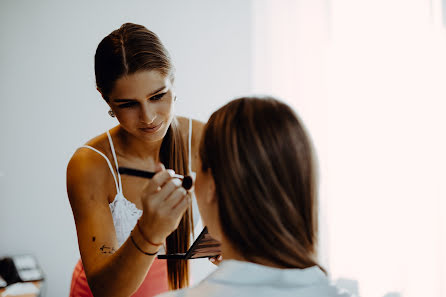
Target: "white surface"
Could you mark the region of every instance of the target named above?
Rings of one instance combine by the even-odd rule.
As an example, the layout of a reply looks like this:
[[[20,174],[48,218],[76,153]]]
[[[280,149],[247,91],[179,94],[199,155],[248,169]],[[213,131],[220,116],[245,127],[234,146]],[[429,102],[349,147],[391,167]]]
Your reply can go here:
[[[32,269],[28,270],[22,270],[18,271],[19,276],[21,280],[25,282],[28,281],[34,281],[42,279],[42,274],[40,270],[38,269]]]
[[[26,269],[36,268],[38,266],[34,257],[30,255],[18,255],[13,257],[14,264],[17,270]]]
[[[10,296],[15,296],[27,294],[35,294],[39,293],[39,289],[32,283],[16,283],[7,287],[1,296],[3,297]]]
[[[93,61],[95,49],[103,37],[127,21],[143,24],[158,34],[172,55],[177,70],[176,83],[177,101],[176,110],[178,114],[206,120],[212,111],[233,97],[250,93],[251,63],[250,59],[251,39],[250,1],[231,0],[218,2],[203,0],[181,1],[101,1],[3,0],[0,4],[0,82],[1,107],[0,112],[0,172],[5,173],[0,178],[0,256],[28,253],[35,255],[46,276],[47,296],[67,296],[73,269],[79,257],[75,228],[65,189],[65,173],[67,162],[77,147],[117,123],[107,115],[108,108],[95,88]]]
[[[444,87],[446,79],[446,31],[441,21],[440,0],[406,0],[257,0],[255,6],[258,11],[254,48],[255,58],[254,89],[281,95],[295,107],[307,126],[315,143],[319,159],[321,188],[323,260],[334,278],[344,278],[343,284],[356,284],[361,297],[381,297],[392,292],[407,297],[446,297],[446,219],[445,212],[446,148],[446,92]]]

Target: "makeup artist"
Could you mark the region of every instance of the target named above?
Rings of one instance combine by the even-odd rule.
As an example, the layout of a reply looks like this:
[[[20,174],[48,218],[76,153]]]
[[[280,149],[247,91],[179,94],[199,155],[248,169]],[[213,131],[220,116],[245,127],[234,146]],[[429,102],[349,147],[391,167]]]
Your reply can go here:
[[[173,173],[189,176],[197,166],[198,144],[203,126],[200,122],[175,115],[174,67],[167,51],[157,36],[146,28],[137,24],[126,23],[103,39],[98,46],[95,55],[95,72],[97,89],[110,108],[109,115],[119,120],[119,125],[89,141],[75,152],[67,166],[67,190],[76,226],[81,259],[77,264],[73,273],[70,297],[97,296],[153,296],[166,290],[187,287],[189,280],[187,261],[163,260],[156,259],[156,253],[165,248],[167,253],[185,252],[188,248],[193,224],[192,203],[193,197],[181,185],[181,180],[172,177]],[[121,176],[116,170],[120,166],[158,172],[151,180],[130,176]],[[161,163],[172,169],[167,171]]]
[[[259,98],[253,97],[234,100],[213,113],[205,127],[200,146],[201,164],[198,168],[195,189],[198,204],[203,221],[212,236],[221,242],[223,261],[215,271],[195,287],[163,294],[158,297],[224,297],[229,296],[246,297],[250,296],[263,297],[350,297],[348,293],[341,293],[330,282],[324,270],[317,262],[317,188],[311,143],[301,122],[289,106],[273,98]]]

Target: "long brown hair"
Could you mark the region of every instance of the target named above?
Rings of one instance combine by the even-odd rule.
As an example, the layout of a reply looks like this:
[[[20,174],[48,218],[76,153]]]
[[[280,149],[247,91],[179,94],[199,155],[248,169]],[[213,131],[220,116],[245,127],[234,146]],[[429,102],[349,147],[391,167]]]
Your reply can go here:
[[[253,97],[234,100],[213,113],[205,127],[200,146],[200,155],[203,171],[210,170],[214,180],[220,219],[223,235],[246,260],[257,263],[267,262],[284,268],[304,268],[316,265],[317,225],[317,208],[315,170],[311,143],[299,119],[289,106],[271,97],[264,98]]]
[[[157,35],[143,26],[126,22],[118,29],[106,36],[99,44],[95,55],[95,66],[96,84],[104,99],[108,101],[108,96],[112,90],[117,80],[123,76],[135,73],[139,71],[146,71],[155,70],[168,77],[174,81],[174,68],[168,52],[161,42]],[[182,175],[188,175],[188,157],[184,141],[175,118],[174,118],[162,142],[160,153],[160,161],[167,167]],[[192,209],[188,208],[177,229],[166,239],[167,253],[177,253],[186,252],[190,243],[190,235],[192,231]],[[189,286],[189,269],[187,261],[167,260],[169,289],[177,289]]]

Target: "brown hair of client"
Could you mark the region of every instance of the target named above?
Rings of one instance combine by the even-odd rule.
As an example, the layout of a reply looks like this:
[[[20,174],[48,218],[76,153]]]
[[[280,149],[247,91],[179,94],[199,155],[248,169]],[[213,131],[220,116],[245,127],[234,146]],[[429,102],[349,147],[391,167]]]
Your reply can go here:
[[[271,97],[263,98],[250,97],[234,100],[221,108],[212,115],[205,127],[200,148],[200,155],[203,171],[210,170],[215,183],[215,192],[217,196],[221,228],[223,235],[240,254],[248,261],[256,263],[265,263],[284,268],[305,268],[317,265],[316,254],[318,223],[315,169],[311,143],[298,117],[289,106]]]

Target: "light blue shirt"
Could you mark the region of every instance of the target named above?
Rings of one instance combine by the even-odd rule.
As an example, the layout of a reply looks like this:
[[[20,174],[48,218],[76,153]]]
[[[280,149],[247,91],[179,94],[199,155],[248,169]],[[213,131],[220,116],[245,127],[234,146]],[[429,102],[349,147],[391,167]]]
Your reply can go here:
[[[212,273],[195,287],[169,292],[157,296],[160,297],[205,297],[243,297],[247,296],[264,297],[274,297],[279,296],[288,297],[350,297],[351,295],[346,292],[341,292],[339,289],[332,285],[326,275],[316,266],[304,269],[280,269],[252,263],[233,260],[224,260],[219,266],[217,270]]]

